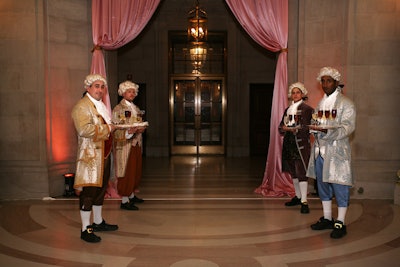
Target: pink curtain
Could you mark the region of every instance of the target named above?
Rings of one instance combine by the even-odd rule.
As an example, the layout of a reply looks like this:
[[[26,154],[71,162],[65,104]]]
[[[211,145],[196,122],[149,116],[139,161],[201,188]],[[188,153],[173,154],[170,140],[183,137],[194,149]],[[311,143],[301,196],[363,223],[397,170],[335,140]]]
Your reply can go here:
[[[106,77],[104,57],[102,49],[109,50],[114,50],[119,48],[136,38],[147,24],[151,18],[160,2],[160,0],[92,0],[92,31],[94,47],[91,68],[91,74],[100,74]],[[106,105],[111,113],[111,107],[109,95],[108,93],[104,96],[103,101]]]
[[[119,48],[136,38],[148,23],[160,2],[160,0],[92,0],[92,32],[94,45],[91,69],[91,74],[100,74],[107,78],[103,50],[114,50]],[[118,198],[119,196],[116,190],[116,183],[110,182],[107,190],[106,197]],[[102,100],[106,105],[111,116],[111,105],[108,90]]]
[[[270,138],[268,154],[264,176],[262,184],[254,191],[265,196],[275,196],[275,197],[288,195],[293,197],[294,191],[292,181],[289,175],[282,173],[281,168],[282,142],[283,140],[278,131],[278,127],[283,113],[287,105],[287,51],[288,29],[288,0],[226,0],[226,2],[238,21],[250,36],[261,46],[273,52],[279,52],[276,71],[271,114],[270,129]]]

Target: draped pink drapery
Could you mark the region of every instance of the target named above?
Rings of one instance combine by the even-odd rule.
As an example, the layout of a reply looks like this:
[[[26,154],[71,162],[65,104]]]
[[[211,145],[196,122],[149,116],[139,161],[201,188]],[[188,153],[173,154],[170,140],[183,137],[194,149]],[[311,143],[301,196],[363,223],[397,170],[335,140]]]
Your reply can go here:
[[[109,50],[114,50],[119,48],[136,38],[147,24],[153,15],[161,0],[92,0],[92,32],[94,45],[91,68],[91,74],[100,74],[106,77],[105,63],[102,49]],[[108,92],[104,96],[103,101],[106,105],[111,113],[111,106]]]
[[[268,153],[264,175],[262,184],[254,191],[265,196],[276,196],[294,195],[293,185],[290,176],[281,172],[282,138],[278,131],[278,127],[283,113],[287,105],[287,51],[288,29],[288,0],[226,0],[226,2],[238,21],[250,36],[261,46],[273,52],[279,52],[276,70],[271,114],[270,129],[270,136]]]
[[[91,74],[100,74],[107,78],[103,50],[114,50],[119,48],[136,38],[144,28],[153,15],[161,0],[92,0],[92,31],[94,47],[93,52],[91,68]],[[119,198],[116,188],[116,183],[110,182],[107,190],[106,197]],[[108,91],[103,97],[103,101],[107,107],[111,117],[111,105]]]

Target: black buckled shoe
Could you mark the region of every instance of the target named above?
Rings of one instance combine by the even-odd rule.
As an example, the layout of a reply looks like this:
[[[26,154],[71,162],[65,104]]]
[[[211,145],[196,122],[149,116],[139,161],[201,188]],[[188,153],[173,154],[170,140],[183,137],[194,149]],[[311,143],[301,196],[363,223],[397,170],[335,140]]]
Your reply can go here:
[[[311,229],[314,230],[318,230],[333,229],[334,223],[334,222],[335,221],[326,219],[323,217],[321,217],[317,223],[311,225]]]
[[[94,232],[107,231],[114,231],[118,229],[118,225],[107,224],[104,219],[103,219],[102,223],[98,224],[93,223],[91,226],[92,227]]]
[[[144,201],[144,200],[135,196],[134,197],[129,199],[130,202],[137,203],[143,203]]]
[[[301,200],[296,196],[294,197],[290,200],[291,201],[285,203],[285,206],[294,206],[299,205],[301,204]]]
[[[140,209],[136,206],[135,206],[133,202],[129,201],[130,202],[122,203],[120,204],[120,208],[126,210],[138,210]]]
[[[94,232],[92,227],[86,227],[88,228],[84,231],[82,232],[81,230],[81,239],[87,242],[92,243],[97,243],[101,241],[101,237],[98,236],[93,233]]]
[[[301,207],[300,211],[302,214],[306,214],[310,213],[310,210],[307,202],[303,202],[301,203]]]
[[[341,238],[347,234],[346,225],[343,224],[343,222],[336,220],[334,224],[334,226],[333,230],[330,235],[330,237],[334,239],[338,239]]]

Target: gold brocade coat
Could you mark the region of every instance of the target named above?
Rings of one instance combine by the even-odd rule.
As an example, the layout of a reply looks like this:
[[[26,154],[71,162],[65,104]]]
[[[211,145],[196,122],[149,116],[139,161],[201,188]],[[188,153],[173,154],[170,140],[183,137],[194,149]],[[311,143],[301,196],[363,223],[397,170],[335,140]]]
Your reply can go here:
[[[114,157],[115,177],[124,177],[127,165],[130,152],[132,146],[142,146],[142,134],[138,133],[134,134],[131,138],[127,139],[126,136],[127,129],[116,129],[113,134],[113,145]],[[140,112],[139,108],[135,105],[131,106],[126,104],[126,100],[122,99],[118,105],[114,107],[113,112],[113,117],[115,121],[117,117],[118,119],[118,114],[122,113],[127,110],[131,111],[131,119],[137,116],[138,112]]]
[[[85,95],[73,108],[72,115],[78,138],[78,147],[74,188],[79,188],[87,186],[92,186],[101,187],[103,182],[104,159],[108,156],[109,152],[105,152],[106,148],[105,142],[109,139],[110,133],[109,126],[105,123],[103,118],[97,111],[93,102]]]

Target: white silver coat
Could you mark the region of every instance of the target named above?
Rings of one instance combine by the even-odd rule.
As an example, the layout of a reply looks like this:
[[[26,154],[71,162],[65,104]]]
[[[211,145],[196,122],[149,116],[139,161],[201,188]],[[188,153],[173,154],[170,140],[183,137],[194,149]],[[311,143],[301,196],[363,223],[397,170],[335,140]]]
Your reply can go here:
[[[351,148],[349,138],[355,129],[356,119],[356,111],[354,103],[347,97],[340,93],[337,97],[334,106],[337,110],[337,114],[336,121],[339,127],[334,129],[328,129],[326,134],[322,132],[318,132],[315,136],[316,138],[311,149],[311,153],[307,173],[308,177],[316,179],[315,168],[315,159],[318,155],[319,147],[325,150],[324,156],[323,175],[323,182],[333,183],[352,186],[353,184],[353,180],[351,162]],[[317,111],[319,108],[318,104]]]

